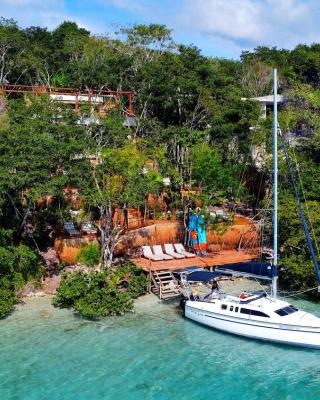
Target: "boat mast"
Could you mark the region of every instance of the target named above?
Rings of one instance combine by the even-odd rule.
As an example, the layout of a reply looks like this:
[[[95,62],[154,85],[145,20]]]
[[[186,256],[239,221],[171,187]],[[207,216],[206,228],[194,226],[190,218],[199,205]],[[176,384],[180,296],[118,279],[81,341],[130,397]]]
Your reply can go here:
[[[278,253],[278,153],[278,135],[277,137],[278,129],[277,102],[277,70],[275,67],[273,70],[273,92],[274,98],[273,121],[273,187],[273,201],[274,205],[273,222],[273,263],[272,290],[272,298],[275,299],[277,298],[277,275]]]

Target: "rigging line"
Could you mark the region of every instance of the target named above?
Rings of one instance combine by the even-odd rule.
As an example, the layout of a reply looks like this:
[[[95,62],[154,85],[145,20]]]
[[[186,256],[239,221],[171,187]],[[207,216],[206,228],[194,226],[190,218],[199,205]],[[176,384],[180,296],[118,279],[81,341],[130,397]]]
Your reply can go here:
[[[291,149],[293,154],[297,172],[298,173],[299,183],[302,190],[302,192],[304,203],[306,207],[307,214],[309,223],[311,228],[311,230],[313,237],[313,241],[314,241],[317,252],[318,257],[320,258],[320,254],[318,244],[315,233],[314,226],[312,222],[311,216],[309,210],[308,204],[306,200],[304,188],[303,183],[301,177],[300,170],[298,162],[296,155],[296,153],[293,146],[290,146]]]
[[[315,286],[317,287],[314,287],[302,290],[296,291],[289,292],[291,291],[287,290],[283,290],[278,293],[282,294],[282,296],[287,297],[300,294],[306,292],[313,290],[315,290],[319,287]]]
[[[236,194],[233,208],[233,212],[235,212],[236,204],[236,200],[238,197],[240,190],[240,188],[242,184],[245,172],[245,169],[247,165],[247,161],[246,161],[243,168],[243,173],[242,171],[241,176],[238,187]]]
[[[235,198],[235,200],[238,198],[241,186],[244,182],[244,176],[246,171],[246,167],[249,165],[248,161],[249,155],[247,155],[246,160],[246,161],[244,164],[243,169],[241,173],[241,177],[239,183],[237,191]],[[257,198],[257,200],[260,195],[260,193],[262,185],[262,177],[261,180],[259,189],[259,193]],[[234,213],[236,210],[236,201],[234,201],[233,210]],[[258,204],[258,199],[256,203],[256,209]]]
[[[260,243],[260,258],[262,261],[262,257],[263,241],[263,237],[264,239],[266,229],[265,228],[265,221],[267,221],[268,217],[268,213],[271,201],[271,198],[270,193],[269,193],[266,199],[266,207],[262,210],[261,225],[261,230],[260,228],[261,233],[260,238],[261,238]]]
[[[282,146],[285,157],[289,172],[294,191],[298,207],[299,212],[303,227],[304,232],[309,250],[310,251],[314,266],[316,271],[317,278],[320,282],[320,271],[316,256],[314,250],[310,236],[309,230],[306,221],[302,208],[297,188],[295,176],[291,165],[291,162],[286,149],[284,139],[282,135],[280,129],[280,135],[282,143]]]
[[[249,153],[248,152],[245,158],[245,163],[243,164],[243,168],[241,173],[240,175],[240,179],[237,191],[235,198],[234,204],[233,207],[233,212],[235,212],[236,206],[236,200],[238,197],[240,190],[241,185],[243,181],[245,172],[248,162],[249,157]]]
[[[262,261],[263,248],[265,247],[264,239],[265,235],[265,222],[267,217],[266,212],[265,212],[261,220],[260,235],[260,260]]]
[[[257,279],[257,278],[254,277],[254,279],[256,282],[261,288],[266,295],[268,295],[268,293],[265,288]]]
[[[264,174],[261,174],[260,185],[259,184],[259,189],[256,202],[256,209],[258,206],[259,201],[261,201],[260,196],[262,187],[263,175]]]
[[[259,255],[259,259],[260,263],[262,260],[262,256],[263,240],[263,226],[262,223],[259,230],[260,230],[259,234],[260,233],[259,237],[260,247]]]
[[[260,257],[259,257],[262,261],[262,255],[263,243],[266,229],[265,228],[265,222],[268,218],[268,213],[270,208],[271,200],[271,192],[267,191],[265,199],[265,204],[263,208],[259,211],[257,215],[261,214],[260,223],[261,221],[260,236]],[[261,178],[259,191],[259,195],[260,194],[263,177],[262,175]]]
[[[294,297],[304,293],[309,292],[315,290],[319,289],[318,288],[318,286],[310,288],[300,291],[294,292],[289,293],[291,292],[285,292],[288,294],[283,294],[283,297]],[[283,293],[285,293],[284,291]]]

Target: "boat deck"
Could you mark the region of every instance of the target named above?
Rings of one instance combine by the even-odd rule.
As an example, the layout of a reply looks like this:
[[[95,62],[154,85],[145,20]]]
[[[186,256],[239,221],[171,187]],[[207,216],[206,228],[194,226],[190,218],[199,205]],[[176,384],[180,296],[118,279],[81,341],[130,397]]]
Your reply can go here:
[[[169,270],[174,270],[181,269],[192,266],[201,267],[216,267],[214,266],[250,261],[256,259],[259,255],[258,249],[251,249],[250,252],[243,250],[238,251],[234,250],[225,250],[218,253],[210,254],[209,253],[205,256],[197,256],[193,258],[176,259],[163,261],[152,261],[143,257],[139,258],[131,258],[130,261],[139,267],[148,272],[152,271]]]

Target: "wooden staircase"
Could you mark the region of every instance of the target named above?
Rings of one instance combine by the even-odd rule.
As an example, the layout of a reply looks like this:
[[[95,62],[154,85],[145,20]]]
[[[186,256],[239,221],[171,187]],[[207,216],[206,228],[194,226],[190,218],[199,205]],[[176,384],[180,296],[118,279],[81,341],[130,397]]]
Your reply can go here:
[[[165,300],[172,298],[177,297],[181,295],[181,291],[177,281],[173,274],[170,270],[164,270],[160,271],[151,271],[151,289],[154,293],[158,295],[160,299]]]

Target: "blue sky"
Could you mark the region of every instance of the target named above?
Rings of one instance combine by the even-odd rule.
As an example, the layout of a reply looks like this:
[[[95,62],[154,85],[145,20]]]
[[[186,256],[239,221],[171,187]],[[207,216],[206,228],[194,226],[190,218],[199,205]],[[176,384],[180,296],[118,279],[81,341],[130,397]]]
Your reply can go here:
[[[200,48],[205,55],[232,58],[238,58],[242,50],[249,50],[259,45],[276,46],[282,48],[292,48],[301,43],[307,43],[320,42],[320,0],[156,0],[4,0],[0,0],[0,15],[14,19],[23,27],[34,25],[46,26],[50,29],[54,29],[58,25],[65,20],[71,20],[88,29],[95,34],[110,34],[120,26],[138,23],[162,23],[173,29],[173,36],[176,42],[187,44],[193,44]]]

